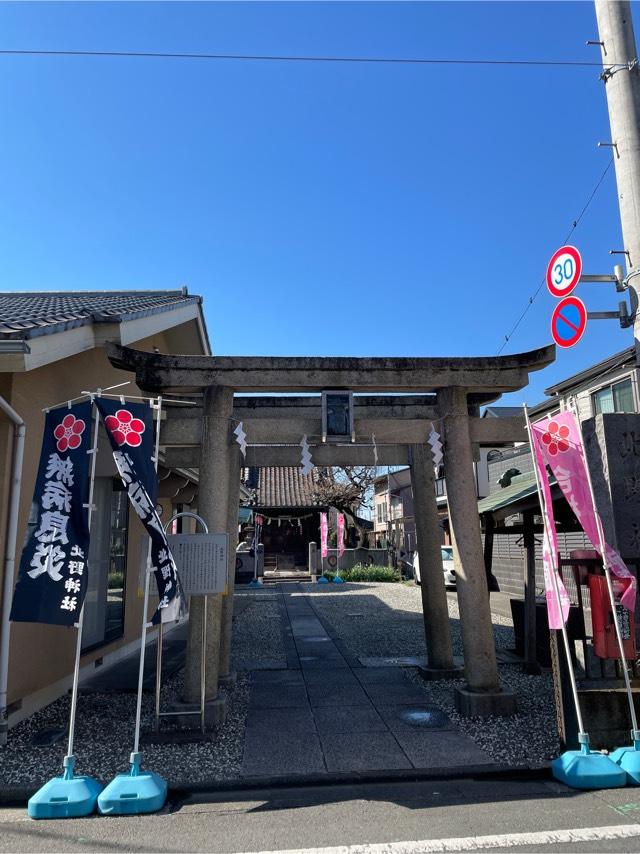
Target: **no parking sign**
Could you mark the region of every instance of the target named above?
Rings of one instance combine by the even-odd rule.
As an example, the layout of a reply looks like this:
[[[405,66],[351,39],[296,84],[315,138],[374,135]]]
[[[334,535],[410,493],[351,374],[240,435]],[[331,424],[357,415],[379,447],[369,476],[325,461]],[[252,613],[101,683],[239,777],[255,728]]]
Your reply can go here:
[[[586,328],[587,312],[584,303],[578,297],[570,296],[561,300],[554,309],[551,320],[551,331],[554,342],[560,347],[567,348],[576,344],[581,338]]]

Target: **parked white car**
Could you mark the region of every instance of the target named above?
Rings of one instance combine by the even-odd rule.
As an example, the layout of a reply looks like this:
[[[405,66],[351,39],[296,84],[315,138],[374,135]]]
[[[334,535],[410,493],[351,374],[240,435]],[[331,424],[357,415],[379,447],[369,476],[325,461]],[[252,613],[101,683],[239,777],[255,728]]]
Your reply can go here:
[[[450,588],[455,588],[456,584],[456,579],[453,556],[453,546],[441,546],[441,557],[445,583],[445,587]],[[413,562],[414,576],[416,584],[421,584],[419,558],[417,550],[414,555]]]

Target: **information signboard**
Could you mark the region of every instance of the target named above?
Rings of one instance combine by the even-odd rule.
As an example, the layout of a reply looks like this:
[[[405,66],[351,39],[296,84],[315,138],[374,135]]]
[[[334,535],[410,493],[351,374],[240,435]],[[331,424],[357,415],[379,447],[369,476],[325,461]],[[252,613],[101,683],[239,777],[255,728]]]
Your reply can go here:
[[[209,595],[226,592],[227,583],[228,533],[217,533],[209,534],[197,533],[195,534],[176,534],[168,537],[169,545],[175,560],[179,576],[185,595]]]

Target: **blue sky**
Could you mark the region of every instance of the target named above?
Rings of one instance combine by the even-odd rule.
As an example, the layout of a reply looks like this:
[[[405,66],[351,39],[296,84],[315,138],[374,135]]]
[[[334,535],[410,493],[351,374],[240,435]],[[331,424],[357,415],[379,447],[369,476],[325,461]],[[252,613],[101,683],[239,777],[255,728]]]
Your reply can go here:
[[[596,68],[352,65],[143,59],[14,57],[0,56],[0,288],[7,290],[174,288],[184,284],[205,298],[206,319],[218,354],[441,356],[495,354],[544,274],[549,255],[560,245],[611,156],[596,143],[610,138],[604,90]],[[0,47],[408,57],[599,60],[599,49],[584,47],[597,33],[592,3],[266,3],[0,4]],[[572,240],[582,250],[586,273],[611,272],[609,249],[622,246],[612,168]],[[538,402],[544,387],[633,342],[614,321],[592,321],[580,345],[565,352],[509,403]],[[549,320],[555,301],[544,290],[504,352],[524,351],[550,342]],[[590,310],[614,309],[618,298],[612,286],[583,285],[577,290]]]

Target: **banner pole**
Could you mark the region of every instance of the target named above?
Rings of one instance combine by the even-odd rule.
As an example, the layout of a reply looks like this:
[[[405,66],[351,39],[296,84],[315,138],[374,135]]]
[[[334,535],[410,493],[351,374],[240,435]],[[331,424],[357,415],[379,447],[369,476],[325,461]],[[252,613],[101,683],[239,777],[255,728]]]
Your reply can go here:
[[[84,613],[85,606],[83,602],[77,625],[77,633],[70,712],[67,754],[64,759],[64,765],[68,772],[72,773],[74,758],[73,751],[74,747],[75,725],[78,689]],[[91,448],[87,453],[91,454],[90,479],[87,510],[87,527],[90,535],[94,504],[93,505],[99,425],[99,416],[91,396],[93,419],[94,418],[92,444]],[[87,553],[87,571],[89,568],[89,557]]]
[[[254,540],[253,544],[254,548],[254,582],[258,583],[257,582],[258,578],[258,545],[259,543],[258,526],[257,522],[254,517]]]
[[[567,667],[576,713],[579,731],[578,738],[581,745],[589,743],[589,737],[585,731],[578,694],[577,684],[573,667],[566,625],[561,617],[562,626],[561,631],[567,662]],[[547,519],[546,506],[541,486],[534,453],[534,442],[527,405],[523,403],[526,424],[534,466],[534,471],[539,502],[542,512],[544,529],[547,530]],[[557,576],[558,568],[558,555],[550,548],[549,550],[552,562],[551,571],[554,592],[559,614],[562,615],[562,605]],[[552,543],[550,538],[547,534],[547,542]]]
[[[141,641],[136,710],[134,745],[131,762],[135,765],[133,757],[139,753],[139,741],[141,721],[142,694],[144,673],[145,651],[148,617],[149,588],[150,584],[152,540],[149,536],[146,567]],[[154,460],[154,466],[157,473],[158,467],[162,402],[162,396],[158,396],[156,406],[156,430]]]
[[[638,729],[638,724],[624,648],[623,640],[618,617],[609,564],[606,552],[606,545],[600,515],[597,509],[591,475],[586,454],[586,449],[582,427],[576,408],[570,407],[576,422],[577,429],[582,445],[585,467],[591,500],[595,515],[600,551],[612,612],[622,668],[629,706],[632,725],[631,737],[636,743],[640,738],[640,733]]]

